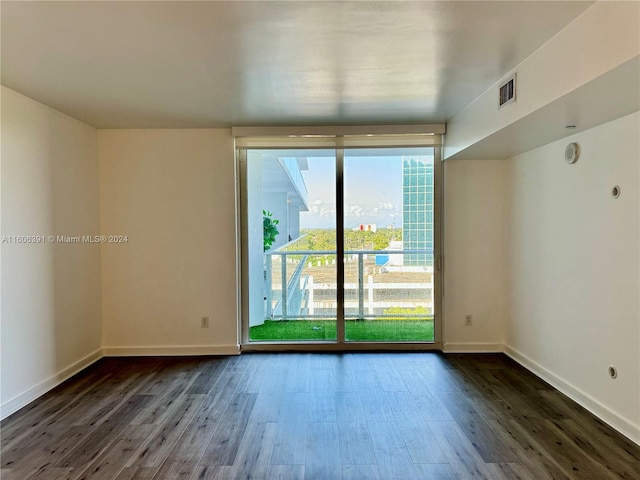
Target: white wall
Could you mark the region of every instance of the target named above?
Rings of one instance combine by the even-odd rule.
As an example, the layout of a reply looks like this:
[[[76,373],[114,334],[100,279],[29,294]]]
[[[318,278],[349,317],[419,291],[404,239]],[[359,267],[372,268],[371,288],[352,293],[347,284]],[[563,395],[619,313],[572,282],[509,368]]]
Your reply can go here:
[[[293,241],[294,240],[300,237],[300,218],[301,214],[300,207],[296,206],[289,206],[288,211],[288,221],[287,225],[288,227],[288,231],[286,235],[287,242],[290,236]]]
[[[445,162],[445,239],[444,250],[445,262],[444,285],[444,333],[445,351],[502,351],[507,304],[505,279],[506,269],[507,228],[506,223],[506,184],[507,162],[499,160],[453,160]],[[473,324],[466,327],[464,318],[467,313],[473,315]]]
[[[640,114],[636,113],[518,156],[509,161],[510,246],[509,285],[510,307],[506,332],[507,352],[635,440],[640,442],[640,347],[639,268],[640,264],[639,207],[639,149]],[[580,143],[581,154],[577,163],[569,165],[564,162],[564,149],[571,140]],[[615,183],[621,187],[622,195],[618,200],[611,199],[610,190]],[[616,380],[608,379],[607,368],[615,365],[620,373]]]
[[[99,246],[95,244],[58,244],[51,242],[36,244],[2,243],[1,297],[2,301],[1,378],[2,417],[8,415],[100,356],[101,339],[100,312],[100,269]],[[95,235],[99,234],[97,136],[95,129],[3,87],[2,92],[2,212],[1,220],[2,236],[27,235],[58,236]]]
[[[594,4],[514,69],[517,73],[517,83],[516,102],[501,109],[497,105],[497,89],[504,77],[447,122],[447,134],[443,157],[448,158],[489,136],[503,128],[562,97],[632,59],[640,55],[639,28],[640,2],[615,2],[601,1]],[[563,112],[564,118],[553,118],[562,126],[571,123],[582,124],[580,116],[580,105],[571,105]]]
[[[238,309],[237,305],[235,169],[233,139],[229,129],[198,130],[100,130],[99,135],[100,195],[101,209],[100,225],[103,234],[128,235],[128,244],[105,244],[101,250],[103,342],[106,354],[141,354],[238,353]],[[210,316],[210,327],[204,330],[200,325],[202,316]]]

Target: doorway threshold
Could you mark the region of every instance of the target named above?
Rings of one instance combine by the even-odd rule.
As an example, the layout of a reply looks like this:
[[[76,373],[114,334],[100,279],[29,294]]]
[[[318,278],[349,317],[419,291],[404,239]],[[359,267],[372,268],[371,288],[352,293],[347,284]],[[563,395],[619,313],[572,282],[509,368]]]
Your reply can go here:
[[[371,352],[382,351],[387,352],[392,351],[396,352],[409,351],[442,351],[443,347],[442,342],[400,342],[396,343],[390,342],[347,342],[343,343],[329,342],[313,342],[305,341],[304,343],[298,342],[253,342],[241,344],[241,352],[360,352]]]

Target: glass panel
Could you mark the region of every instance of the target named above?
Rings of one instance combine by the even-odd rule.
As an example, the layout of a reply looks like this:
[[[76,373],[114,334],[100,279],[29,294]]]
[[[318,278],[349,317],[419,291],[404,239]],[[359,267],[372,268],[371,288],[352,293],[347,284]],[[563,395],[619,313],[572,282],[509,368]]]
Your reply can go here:
[[[434,342],[434,302],[433,245],[427,241],[433,234],[433,204],[432,193],[434,176],[434,152],[432,148],[400,148],[376,150],[345,150],[344,168],[345,318],[345,341],[392,342]]]
[[[335,150],[247,150],[247,210],[249,290],[249,341],[274,341],[335,340],[337,311],[336,290],[336,263]]]

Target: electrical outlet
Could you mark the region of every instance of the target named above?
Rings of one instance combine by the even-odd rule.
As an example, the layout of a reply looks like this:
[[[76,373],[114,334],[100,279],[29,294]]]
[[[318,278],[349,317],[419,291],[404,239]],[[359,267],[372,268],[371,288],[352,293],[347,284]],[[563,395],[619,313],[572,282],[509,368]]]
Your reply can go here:
[[[205,316],[201,317],[201,328],[209,328],[209,318],[208,316]]]
[[[472,325],[473,321],[472,315],[468,314],[466,315],[465,316],[465,325],[468,326]]]

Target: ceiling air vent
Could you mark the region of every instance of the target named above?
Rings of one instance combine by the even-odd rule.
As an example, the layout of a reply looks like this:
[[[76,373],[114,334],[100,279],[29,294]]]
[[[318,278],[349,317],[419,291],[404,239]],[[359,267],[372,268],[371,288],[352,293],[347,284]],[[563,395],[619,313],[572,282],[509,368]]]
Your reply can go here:
[[[516,77],[515,72],[505,83],[500,86],[499,91],[499,109],[511,103],[515,102],[516,84]]]

